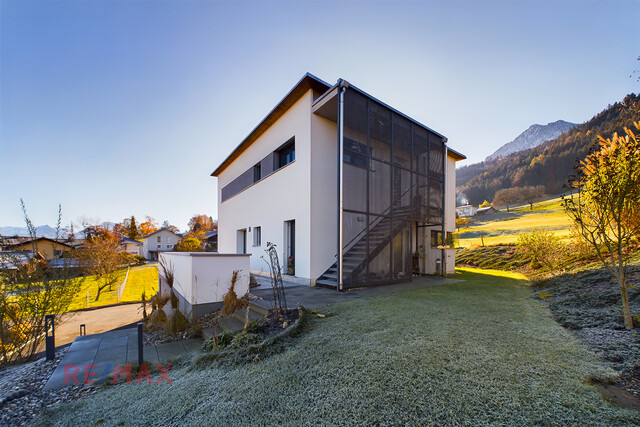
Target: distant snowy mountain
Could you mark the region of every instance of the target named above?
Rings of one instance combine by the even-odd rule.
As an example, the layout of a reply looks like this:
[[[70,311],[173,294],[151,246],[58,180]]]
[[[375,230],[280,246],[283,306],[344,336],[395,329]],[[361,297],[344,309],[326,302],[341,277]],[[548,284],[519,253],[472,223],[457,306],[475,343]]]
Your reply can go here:
[[[25,227],[0,227],[0,236],[29,236],[29,230]],[[39,237],[56,238],[56,228],[47,225],[36,226],[36,236]],[[67,227],[61,227],[59,238],[67,238],[71,230]],[[110,222],[103,222],[98,226],[112,230],[116,223]],[[75,238],[84,238],[84,230],[79,231],[75,231]]]
[[[0,235],[5,236],[29,236],[29,230],[25,227],[0,227]],[[36,236],[41,237],[56,238],[56,229],[47,225],[36,226]],[[59,238],[66,238],[70,231],[68,228],[64,227],[60,229],[60,233]]]
[[[489,160],[505,156],[513,153],[533,148],[545,142],[556,138],[561,134],[576,126],[577,124],[564,121],[559,119],[558,121],[543,125],[535,124],[531,126],[512,141],[504,145],[485,159]]]

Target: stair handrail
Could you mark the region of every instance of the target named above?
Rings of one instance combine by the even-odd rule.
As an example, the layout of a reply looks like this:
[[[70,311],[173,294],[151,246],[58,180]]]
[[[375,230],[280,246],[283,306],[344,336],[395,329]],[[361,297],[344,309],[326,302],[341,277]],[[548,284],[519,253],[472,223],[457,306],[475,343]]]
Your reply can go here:
[[[364,233],[372,228],[380,222],[383,219],[381,218],[376,222],[366,225],[364,229],[355,236],[345,245],[344,245],[343,249],[348,247],[357,239]],[[413,189],[417,184],[417,182],[410,186],[408,190],[401,194],[400,199]],[[387,209],[380,214],[376,214],[379,216],[385,215],[391,210],[392,206],[391,204]],[[335,254],[336,259],[338,254]]]

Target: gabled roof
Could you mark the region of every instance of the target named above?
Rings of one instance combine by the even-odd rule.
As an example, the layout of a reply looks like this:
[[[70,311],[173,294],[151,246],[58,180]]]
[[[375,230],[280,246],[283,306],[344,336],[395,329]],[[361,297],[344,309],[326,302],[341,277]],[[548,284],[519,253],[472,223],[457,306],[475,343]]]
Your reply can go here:
[[[34,239],[29,238],[28,240],[27,240],[7,246],[21,246],[21,245],[33,243],[33,242],[46,241],[64,246],[71,248],[73,248],[73,246],[63,242],[45,237],[38,237]]]
[[[180,238],[182,237],[181,235],[170,230],[166,228],[161,228],[157,230],[142,237],[142,239],[145,239],[150,237],[162,231],[166,231],[173,234],[178,237]]]
[[[141,242],[138,241],[127,237],[122,237],[121,239],[121,243],[133,243],[139,245],[141,245]]]
[[[217,177],[274,123],[301,97],[311,88],[324,94],[332,86],[309,73],[306,73],[303,77],[276,106],[251,132],[222,163],[211,175]]]

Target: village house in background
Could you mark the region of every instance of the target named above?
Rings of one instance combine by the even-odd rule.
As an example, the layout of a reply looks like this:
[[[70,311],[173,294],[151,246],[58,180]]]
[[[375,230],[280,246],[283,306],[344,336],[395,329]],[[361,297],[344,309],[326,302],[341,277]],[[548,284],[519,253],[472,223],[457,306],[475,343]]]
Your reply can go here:
[[[2,250],[9,252],[34,252],[34,247],[36,252],[40,254],[43,259],[47,260],[58,259],[69,254],[72,250],[73,246],[65,242],[44,237],[39,237],[35,239],[30,238],[18,237],[8,238],[3,236],[2,245]]]
[[[456,211],[457,215],[461,218],[474,216],[476,214],[476,210],[477,210],[474,206],[470,205],[462,205],[464,206],[460,206],[456,207]]]
[[[215,229],[204,234],[204,240],[203,242],[205,251],[210,252],[217,252],[218,242],[218,231],[219,230]]]
[[[122,237],[120,240],[120,245],[124,251],[133,255],[141,255],[143,243],[142,242],[126,237]]]
[[[396,110],[343,80],[331,85],[307,73],[211,175],[218,178],[219,253],[251,254],[250,267],[257,275],[269,269],[263,258],[267,242],[276,243],[285,272],[304,283],[341,289],[387,283],[410,281],[414,273],[430,274],[455,271],[454,250],[449,248],[450,234],[455,231],[455,162],[466,157],[448,147],[444,136]]]
[[[147,259],[158,260],[158,252],[167,252],[174,251],[174,249],[182,237],[178,234],[166,228],[162,228],[142,237],[142,243],[141,254]]]
[[[476,215],[482,215],[499,212],[492,206],[488,206],[483,208],[478,208],[476,211]]]

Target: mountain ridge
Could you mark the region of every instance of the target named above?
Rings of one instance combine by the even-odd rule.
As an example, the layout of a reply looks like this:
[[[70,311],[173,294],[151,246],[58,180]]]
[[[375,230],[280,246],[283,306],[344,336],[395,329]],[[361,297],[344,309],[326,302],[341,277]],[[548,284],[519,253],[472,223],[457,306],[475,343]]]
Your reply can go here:
[[[513,140],[505,144],[489,156],[484,160],[490,160],[508,155],[517,152],[533,148],[547,141],[555,139],[563,133],[568,131],[578,124],[560,120],[548,123],[547,125],[533,124]]]
[[[504,188],[543,185],[547,194],[561,194],[566,191],[565,185],[569,176],[573,174],[576,163],[584,159],[591,149],[597,146],[598,134],[608,139],[616,132],[621,135],[626,127],[632,127],[634,121],[640,120],[640,97],[633,93],[628,95],[621,101],[609,106],[586,122],[576,126],[552,140],[544,142],[536,147],[456,169],[457,191],[463,193],[463,198],[473,205],[478,205],[485,200],[492,201],[496,192]]]

